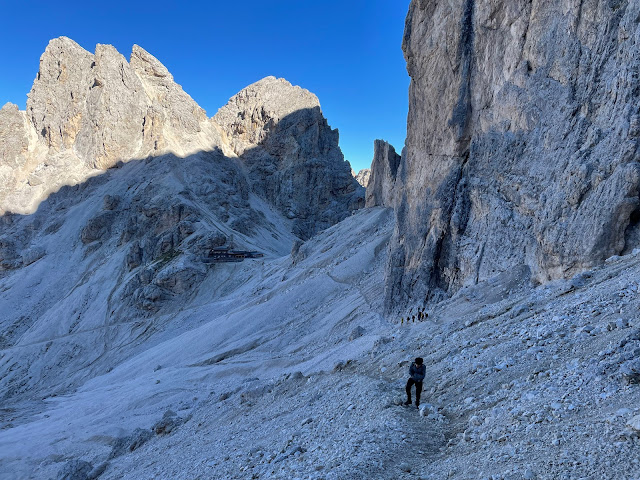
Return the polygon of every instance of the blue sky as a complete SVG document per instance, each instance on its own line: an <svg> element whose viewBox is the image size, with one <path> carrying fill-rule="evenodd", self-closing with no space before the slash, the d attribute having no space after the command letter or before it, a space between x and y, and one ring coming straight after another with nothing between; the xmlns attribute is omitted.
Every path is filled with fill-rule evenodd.
<svg viewBox="0 0 640 480"><path fill-rule="evenodd" d="M315 93L331 126L340 130L340 146L355 170L368 167L373 154L373 141L377 138L385 139L401 150L405 140L408 90L409 82L401 49L402 36L409 0L272 0L268 2L251 0L191 2L116 0L103 2L0 0L0 10L4 19L0 35L0 106L9 101L25 109L26 97L38 69L39 58L51 37L68 36L93 53L96 43L112 44L128 58L133 44L138 44L155 56L169 69L178 83L212 116L233 95L246 86L268 75L282 77Z"/></svg>

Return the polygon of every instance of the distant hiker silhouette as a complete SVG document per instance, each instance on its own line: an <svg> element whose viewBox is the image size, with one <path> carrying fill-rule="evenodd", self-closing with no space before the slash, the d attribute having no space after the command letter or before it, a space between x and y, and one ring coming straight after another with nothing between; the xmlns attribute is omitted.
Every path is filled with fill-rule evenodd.
<svg viewBox="0 0 640 480"><path fill-rule="evenodd" d="M426 375L426 367L423 363L423 359L419 357L410 365L409 372L410 377L407 382L406 386L407 400L403 405L409 405L412 403L411 396L411 389L414 384L416 388L416 406L418 409L420 402L420 397L423 386L423 381Z"/></svg>

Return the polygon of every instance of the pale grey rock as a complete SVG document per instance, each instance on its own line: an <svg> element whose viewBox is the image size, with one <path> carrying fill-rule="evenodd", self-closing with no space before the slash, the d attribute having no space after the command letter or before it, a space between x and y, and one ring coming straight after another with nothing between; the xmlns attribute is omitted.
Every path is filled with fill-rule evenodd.
<svg viewBox="0 0 640 480"><path fill-rule="evenodd" d="M94 82L91 74L94 57L71 39L65 37L51 40L40 59L40 67L27 101L27 114L36 131L52 153L72 148L80 131L86 112L87 99Z"/></svg>
<svg viewBox="0 0 640 480"><path fill-rule="evenodd" d="M25 175L20 175L28 160L29 139L26 124L26 117L24 112L20 112L17 106L9 103L0 108L0 200L6 196L10 195L17 190L20 183L26 182L35 182L35 178L25 179ZM5 205L0 201L0 214L4 214L7 209Z"/></svg>
<svg viewBox="0 0 640 480"><path fill-rule="evenodd" d="M366 189L369 183L371 175L371 170L370 168L368 169L361 169L356 175L354 171L352 173L353 175L361 186L362 186Z"/></svg>
<svg viewBox="0 0 640 480"><path fill-rule="evenodd" d="M467 284L472 284L522 264L529 266L536 281L567 277L633 248L638 231L640 173L638 149L638 92L636 79L640 56L640 4L633 2L528 2L456 0L452 2L412 0L407 18L403 47L411 80L406 148L398 174L397 230L388 268L386 302L388 311L407 302L443 298Z"/></svg>
<svg viewBox="0 0 640 480"><path fill-rule="evenodd" d="M401 160L401 156L396 153L394 148L388 143L382 140L376 140L374 143L374 156L371 167L371 175L366 192L366 207L382 206L387 207L393 207L395 203L395 185L397 173Z"/></svg>
<svg viewBox="0 0 640 480"><path fill-rule="evenodd" d="M0 168L7 167L14 169L21 167L25 163L28 146L28 140L27 133L25 128L24 115L15 104L7 103L0 110Z"/></svg>
<svg viewBox="0 0 640 480"><path fill-rule="evenodd" d="M40 70L29 95L27 110L33 125L52 153L69 150L89 167L101 169L110 168L118 162L170 151L181 154L191 153L199 148L211 147L221 142L219 136L208 120L204 111L186 94L160 62L140 47L135 44L129 62L110 45L98 45L93 55L68 38L62 37L51 41L41 58Z"/></svg>
<svg viewBox="0 0 640 480"><path fill-rule="evenodd" d="M254 191L271 203L282 213L293 221L295 234L304 239L342 220L364 204L364 190L351 175L351 171L338 146L338 131L330 128L321 111L319 101L315 95L282 79L268 77L249 86L230 99L229 103L218 111L213 120L225 132L225 139L247 167Z"/></svg>
<svg viewBox="0 0 640 480"><path fill-rule="evenodd" d="M640 432L640 415L637 415L633 417L627 422L627 426L636 432Z"/></svg>
<svg viewBox="0 0 640 480"><path fill-rule="evenodd" d="M74 144L75 153L91 167L103 169L113 167L118 160L128 161L140 155L143 118L146 111L146 95L140 80L126 60L115 48L109 45L97 45L91 68L88 72L90 85L81 123L81 128ZM47 84L42 88L48 88Z"/></svg>
<svg viewBox="0 0 640 480"><path fill-rule="evenodd" d="M202 124L206 124L208 120L206 113L180 86L175 83L173 77L162 63L138 45L134 45L130 61L131 66L142 82L147 93L151 97L152 103L151 108L164 114L163 123L167 124L176 131L194 135L202 132Z"/></svg>

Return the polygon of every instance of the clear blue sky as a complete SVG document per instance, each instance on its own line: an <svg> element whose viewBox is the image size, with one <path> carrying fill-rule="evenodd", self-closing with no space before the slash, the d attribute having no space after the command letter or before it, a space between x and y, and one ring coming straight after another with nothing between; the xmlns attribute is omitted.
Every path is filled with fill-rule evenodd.
<svg viewBox="0 0 640 480"><path fill-rule="evenodd" d="M381 138L391 142L399 152L404 145L409 81L401 49L402 36L409 0L311 0L161 1L58 1L0 0L3 22L0 31L0 106L9 101L25 108L27 94L38 70L39 58L50 39L61 36L70 37L92 53L97 43L112 44L128 59L133 44L138 44L155 56L167 67L177 81L211 116L242 88L268 75L282 77L315 93L331 126L340 130L342 150L356 171L370 166L374 139Z"/></svg>

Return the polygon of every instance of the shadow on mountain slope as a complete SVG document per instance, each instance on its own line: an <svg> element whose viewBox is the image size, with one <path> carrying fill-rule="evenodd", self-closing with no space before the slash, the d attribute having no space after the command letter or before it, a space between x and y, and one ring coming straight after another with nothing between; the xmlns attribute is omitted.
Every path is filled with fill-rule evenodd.
<svg viewBox="0 0 640 480"><path fill-rule="evenodd" d="M197 152L183 158L170 154L125 162L78 185L64 187L44 200L33 215L6 214L0 218L0 311L6 312L0 319L0 379L4 399L25 395L37 397L63 391L85 378L110 368L108 359L112 352L132 352L151 338L165 338L188 327L171 322L180 310L222 299L256 275L264 275L265 261L253 260L240 265L205 265L202 260L212 248L223 246L261 251L268 260L288 254L294 243L338 222L363 205L363 191L352 178L341 175L342 170L351 172L343 158L324 160L320 156L328 147L319 144L312 127L297 134L306 140L291 152L281 144L280 130L301 127L291 122L315 113L313 108L281 119L258 145L243 152L240 157L225 156L220 149ZM51 373L71 367L80 374L53 381ZM53 343L62 340L63 348L52 348ZM46 371L50 379L44 383L41 375ZM95 349L95 341L99 336L101 348Z"/></svg>

